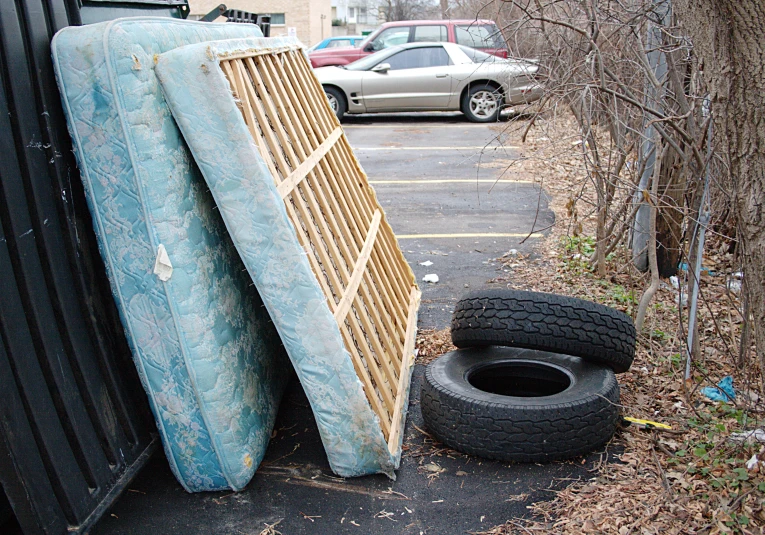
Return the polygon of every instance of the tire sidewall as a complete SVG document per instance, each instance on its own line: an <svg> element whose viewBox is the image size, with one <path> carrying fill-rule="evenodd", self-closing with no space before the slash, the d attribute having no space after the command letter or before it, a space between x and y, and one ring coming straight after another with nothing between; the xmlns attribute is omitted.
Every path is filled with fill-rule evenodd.
<svg viewBox="0 0 765 535"><path fill-rule="evenodd" d="M335 114L339 121L341 121L347 111L347 105L346 101L345 96L342 92L337 89L333 87L327 86L322 86L326 96L327 95L331 95L336 99L337 103L337 110L332 110Z"/></svg>
<svg viewBox="0 0 765 535"><path fill-rule="evenodd" d="M497 122L502 108L503 100L501 91L495 87L488 84L479 84L477 85L470 86L463 96L461 106L463 114L472 122L482 123ZM497 98L497 109L490 117L484 118L474 115L470 108L470 101L474 94L478 93L480 91L489 91L495 94Z"/></svg>
<svg viewBox="0 0 765 535"><path fill-rule="evenodd" d="M498 347L489 348L466 348L447 353L429 365L427 372L433 385L443 387L442 392L449 392L455 400L465 402L476 408L486 407L497 408L505 407L517 411L527 410L536 412L548 409L552 411L559 407L586 404L601 396L610 389L611 382L615 380L611 371L603 367L588 363L576 357L534 350ZM486 366L507 362L544 364L565 374L570 380L569 386L563 391L549 396L531 397L506 396L483 391L473 386L468 380L469 375Z"/></svg>

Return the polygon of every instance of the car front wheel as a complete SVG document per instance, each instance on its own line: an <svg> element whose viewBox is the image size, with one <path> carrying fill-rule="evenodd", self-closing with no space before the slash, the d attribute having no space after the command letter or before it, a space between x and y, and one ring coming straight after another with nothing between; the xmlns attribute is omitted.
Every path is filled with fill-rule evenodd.
<svg viewBox="0 0 765 535"><path fill-rule="evenodd" d="M501 92L495 87L488 84L480 84L470 87L465 94L462 101L462 111L471 122L496 122L500 112L503 100Z"/></svg>
<svg viewBox="0 0 765 535"><path fill-rule="evenodd" d="M345 98L341 91L334 87L328 86L323 87L326 96L333 111L340 121L343 117L347 110L347 106Z"/></svg>

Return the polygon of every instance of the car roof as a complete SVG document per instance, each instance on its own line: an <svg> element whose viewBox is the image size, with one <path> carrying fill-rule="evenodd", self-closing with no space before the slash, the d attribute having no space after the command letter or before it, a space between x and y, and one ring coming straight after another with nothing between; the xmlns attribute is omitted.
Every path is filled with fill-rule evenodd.
<svg viewBox="0 0 765 535"><path fill-rule="evenodd" d="M396 21L383 23L381 26L383 28L400 26L423 25L463 24L495 24L494 20L484 19L448 19L444 20L416 20Z"/></svg>
<svg viewBox="0 0 765 535"><path fill-rule="evenodd" d="M420 41L414 42L405 43L388 47L382 50L398 49L402 50L415 48L426 47L443 46L448 48L451 47L458 47L459 45L450 42L444 41Z"/></svg>

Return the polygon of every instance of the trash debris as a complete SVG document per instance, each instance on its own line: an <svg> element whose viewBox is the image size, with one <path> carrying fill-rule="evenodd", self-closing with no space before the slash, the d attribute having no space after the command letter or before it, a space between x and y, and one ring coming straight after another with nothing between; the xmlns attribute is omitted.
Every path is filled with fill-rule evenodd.
<svg viewBox="0 0 765 535"><path fill-rule="evenodd" d="M714 270L704 266L701 266L700 273L702 275L716 276L717 274ZM678 269L682 271L688 271L688 264L683 262L678 265Z"/></svg>
<svg viewBox="0 0 765 535"><path fill-rule="evenodd" d="M751 470L755 468L759 462L758 458L756 454L755 454L746 462L746 466L747 470Z"/></svg>
<svg viewBox="0 0 765 535"><path fill-rule="evenodd" d="M750 444L761 443L765 444L765 430L761 428L758 428L753 430L741 432L732 433L729 438L731 441L746 444Z"/></svg>
<svg viewBox="0 0 765 535"><path fill-rule="evenodd" d="M158 248L157 256L155 262L153 273L157 275L160 280L164 282L168 281L171 277L173 272L173 267L170 260L164 245L160 244Z"/></svg>
<svg viewBox="0 0 765 535"><path fill-rule="evenodd" d="M622 419L630 424L633 424L642 429L661 429L670 430L673 428L671 426L658 422L648 420L640 419L629 417L625 417Z"/></svg>
<svg viewBox="0 0 765 535"><path fill-rule="evenodd" d="M437 283L439 282L439 278L437 274L428 274L423 277L422 281L424 282L431 283Z"/></svg>
<svg viewBox="0 0 765 535"><path fill-rule="evenodd" d="M728 290L735 294L740 294L742 287L742 281L739 279L731 279L733 280L728 280L726 283Z"/></svg>
<svg viewBox="0 0 765 535"><path fill-rule="evenodd" d="M421 262L418 264L422 266L428 267L434 264L432 262L428 260L429 261Z"/></svg>
<svg viewBox="0 0 765 535"><path fill-rule="evenodd" d="M677 290L679 290L680 286L678 277L673 275L669 277L670 282L673 288Z"/></svg>
<svg viewBox="0 0 765 535"><path fill-rule="evenodd" d="M736 395L733 386L733 380L732 376L726 376L718 383L716 387L705 387L701 389L701 393L712 401L732 401L736 399Z"/></svg>

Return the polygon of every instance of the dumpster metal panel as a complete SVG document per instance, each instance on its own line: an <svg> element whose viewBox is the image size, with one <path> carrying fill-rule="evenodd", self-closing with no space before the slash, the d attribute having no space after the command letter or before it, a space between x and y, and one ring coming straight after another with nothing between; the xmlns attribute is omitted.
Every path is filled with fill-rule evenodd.
<svg viewBox="0 0 765 535"><path fill-rule="evenodd" d="M0 306L0 483L25 533L68 533L86 530L116 497L156 445L151 416L131 358L102 264L64 119L50 59L50 42L54 33L64 26L81 23L81 17L94 3L75 0L20 0L0 2L0 155ZM183 16L176 0L151 4L119 3L145 15L147 8ZM107 16L109 5L99 1L99 12Z"/></svg>

